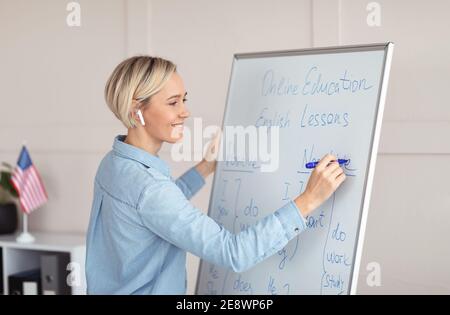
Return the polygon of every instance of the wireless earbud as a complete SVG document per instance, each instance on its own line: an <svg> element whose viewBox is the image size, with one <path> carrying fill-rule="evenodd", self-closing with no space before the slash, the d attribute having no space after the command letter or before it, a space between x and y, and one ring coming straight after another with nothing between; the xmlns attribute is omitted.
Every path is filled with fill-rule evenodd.
<svg viewBox="0 0 450 315"><path fill-rule="evenodd" d="M139 117L140 121L143 126L145 126L145 123L141 110L139 110L138 109L137 114Z"/></svg>

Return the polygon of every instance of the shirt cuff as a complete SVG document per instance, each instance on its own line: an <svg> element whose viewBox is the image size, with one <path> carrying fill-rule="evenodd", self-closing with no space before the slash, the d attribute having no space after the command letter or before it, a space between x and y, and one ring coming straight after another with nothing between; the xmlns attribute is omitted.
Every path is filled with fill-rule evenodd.
<svg viewBox="0 0 450 315"><path fill-rule="evenodd" d="M191 192L192 196L193 195L202 188L202 187L205 183L203 176L199 173L195 167L190 168L185 174L183 174L182 178Z"/></svg>
<svg viewBox="0 0 450 315"><path fill-rule="evenodd" d="M306 222L305 218L301 215L300 211L294 202L292 200L276 211L275 214L279 220L285 231L287 239L290 240L299 234L306 229Z"/></svg>

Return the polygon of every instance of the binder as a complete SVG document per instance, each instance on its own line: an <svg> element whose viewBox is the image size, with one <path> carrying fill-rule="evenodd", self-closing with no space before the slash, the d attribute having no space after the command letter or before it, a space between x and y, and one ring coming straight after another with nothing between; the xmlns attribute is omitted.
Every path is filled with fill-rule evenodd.
<svg viewBox="0 0 450 315"><path fill-rule="evenodd" d="M3 281L3 255L1 247L0 250L0 295L2 295L4 294L3 290L4 286Z"/></svg>
<svg viewBox="0 0 450 315"><path fill-rule="evenodd" d="M23 295L38 295L39 293L38 282L34 281L24 281L22 285L23 291Z"/></svg>
<svg viewBox="0 0 450 315"><path fill-rule="evenodd" d="M40 256L41 266L42 295L71 295L71 288L67 284L67 278L69 274L69 271L67 271L67 266L70 261L70 256L67 254L56 253L54 254L44 254Z"/></svg>
<svg viewBox="0 0 450 315"><path fill-rule="evenodd" d="M21 272L8 276L9 294L12 295L39 295L41 291L41 276L40 269L35 269Z"/></svg>

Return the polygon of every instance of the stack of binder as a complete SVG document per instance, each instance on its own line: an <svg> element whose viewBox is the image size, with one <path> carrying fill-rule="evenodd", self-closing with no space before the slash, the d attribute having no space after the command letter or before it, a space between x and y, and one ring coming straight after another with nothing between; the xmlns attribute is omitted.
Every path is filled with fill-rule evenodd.
<svg viewBox="0 0 450 315"><path fill-rule="evenodd" d="M41 290L41 274L39 269L32 269L34 270L29 270L14 274L8 277L9 295L36 295L40 294Z"/></svg>
<svg viewBox="0 0 450 315"><path fill-rule="evenodd" d="M52 253L50 254L44 254L40 256L40 269L34 269L25 271L8 276L9 291L9 295L71 295L71 289L67 282L67 278L69 274L67 267L70 261L70 255L59 253Z"/></svg>

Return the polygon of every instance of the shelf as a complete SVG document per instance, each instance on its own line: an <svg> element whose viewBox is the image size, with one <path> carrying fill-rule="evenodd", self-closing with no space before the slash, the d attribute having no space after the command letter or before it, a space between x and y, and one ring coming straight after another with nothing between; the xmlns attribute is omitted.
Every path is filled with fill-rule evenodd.
<svg viewBox="0 0 450 315"><path fill-rule="evenodd" d="M8 277L13 274L31 269L40 268L40 258L41 254L64 253L69 254L71 263L68 269L71 275L70 279L75 280L75 284L71 286L72 294L86 294L86 285L84 265L85 263L85 236L77 234L53 233L31 232L35 238L35 242L27 244L17 243L16 238L19 234L0 236L0 254L3 277L3 294L9 293L8 282Z"/></svg>
<svg viewBox="0 0 450 315"><path fill-rule="evenodd" d="M76 234L48 233L36 232L31 233L35 238L35 242L28 244L22 244L16 242L16 238L19 234L0 236L0 247L5 247L23 249L41 250L52 251L60 251L64 252L71 251L72 249L80 246L83 247L85 246L85 239L83 235Z"/></svg>

